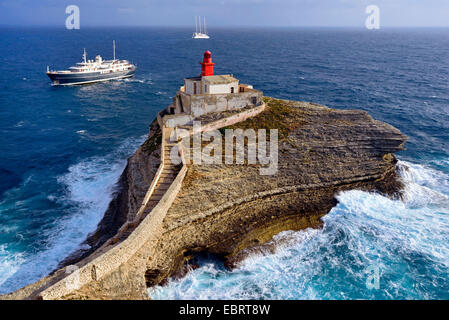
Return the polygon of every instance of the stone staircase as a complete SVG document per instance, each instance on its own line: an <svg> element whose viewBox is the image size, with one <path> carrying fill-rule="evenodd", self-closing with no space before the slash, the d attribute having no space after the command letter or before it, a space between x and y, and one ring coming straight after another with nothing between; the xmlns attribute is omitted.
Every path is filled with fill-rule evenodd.
<svg viewBox="0 0 449 320"><path fill-rule="evenodd" d="M146 216L158 203L169 188L179 172L180 168L173 164L170 157L170 153L172 149L177 144L169 142L166 142L163 147L163 169L161 173L155 188L149 200L146 208L140 220L143 220Z"/></svg>
<svg viewBox="0 0 449 320"><path fill-rule="evenodd" d="M161 153L161 162L163 165L162 170L158 178L156 176L157 181L143 212L132 222L127 223L117 235L112 243L116 243L124 240L132 233L137 226L154 208L160 201L175 179L181 167L173 164L170 156L172 148L176 146L176 143L170 141L170 136L173 130L172 128L167 128L163 127L163 138L164 140L162 146L163 149Z"/></svg>

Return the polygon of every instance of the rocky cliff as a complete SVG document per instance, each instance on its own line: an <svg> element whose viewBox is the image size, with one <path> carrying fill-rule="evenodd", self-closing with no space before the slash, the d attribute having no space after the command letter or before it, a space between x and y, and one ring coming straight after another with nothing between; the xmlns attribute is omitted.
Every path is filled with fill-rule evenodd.
<svg viewBox="0 0 449 320"><path fill-rule="evenodd" d="M128 262L102 280L82 288L66 298L138 299L147 297L145 287L161 283L164 279L180 272L185 264L196 255L202 253L212 253L223 259L232 268L255 248L271 239L273 235L285 230L298 230L309 227L320 227L321 219L336 203L335 195L342 190L359 189L378 192L393 197L399 197L402 186L396 172L396 160L394 153L402 149L407 137L390 125L372 119L366 112L350 110L336 110L310 103L265 98L267 106L265 111L253 118L237 124L232 128L279 129L279 168L275 175L261 176L257 165L189 165L181 190L164 218L162 231L156 241L144 245ZM98 229L87 241L93 246L91 250L74 254L64 263L73 263L82 259L91 259L89 255L113 234L123 222L135 214L159 165L160 144L160 131L155 121L151 126L149 138L129 160L126 168L120 179L118 191ZM62 276L63 271L59 270L38 282L5 297L8 298L29 298Z"/></svg>

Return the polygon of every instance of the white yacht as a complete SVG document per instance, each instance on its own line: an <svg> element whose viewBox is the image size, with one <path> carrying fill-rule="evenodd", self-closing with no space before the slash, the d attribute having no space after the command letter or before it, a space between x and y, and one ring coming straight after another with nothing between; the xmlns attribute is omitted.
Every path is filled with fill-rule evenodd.
<svg viewBox="0 0 449 320"><path fill-rule="evenodd" d="M100 54L96 56L95 60L87 60L86 50L84 48L83 58L83 62L78 63L67 70L54 71L47 67L47 71L46 73L51 80L53 85L71 85L84 84L110 80L113 79L120 79L132 77L136 70L136 66L125 60L117 60L115 54L115 41L113 41L113 60L103 60Z"/></svg>
<svg viewBox="0 0 449 320"><path fill-rule="evenodd" d="M205 30L202 30L201 23L201 17L200 16L196 17L195 18L195 28L196 26L195 34L194 32L192 38L197 39L208 39L211 37L207 34L206 25L206 19L204 16L204 22L203 29ZM198 31L198 27L199 25L199 29Z"/></svg>

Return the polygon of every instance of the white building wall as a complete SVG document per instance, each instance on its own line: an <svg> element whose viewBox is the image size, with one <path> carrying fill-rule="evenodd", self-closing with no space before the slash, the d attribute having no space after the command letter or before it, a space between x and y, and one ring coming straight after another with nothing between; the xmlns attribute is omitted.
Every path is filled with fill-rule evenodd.
<svg viewBox="0 0 449 320"><path fill-rule="evenodd" d="M185 92L188 94L193 94L193 82L188 80L185 80Z"/></svg>
<svg viewBox="0 0 449 320"><path fill-rule="evenodd" d="M207 91L204 93L215 94L220 94L227 93L231 93L231 87L234 87L234 92L238 92L238 81L235 82L226 84L203 84L203 91L204 89L204 85L207 85Z"/></svg>
<svg viewBox="0 0 449 320"><path fill-rule="evenodd" d="M201 86L201 81L185 80L185 90L187 94L195 94L194 91L194 83L196 83L197 89L196 94L200 94L203 93Z"/></svg>

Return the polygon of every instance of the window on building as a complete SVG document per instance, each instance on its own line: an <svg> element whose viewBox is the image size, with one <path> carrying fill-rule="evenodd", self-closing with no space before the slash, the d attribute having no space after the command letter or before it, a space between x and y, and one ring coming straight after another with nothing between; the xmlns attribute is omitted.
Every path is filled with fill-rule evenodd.
<svg viewBox="0 0 449 320"><path fill-rule="evenodd" d="M231 87L231 93L234 93L234 87Z"/></svg>
<svg viewBox="0 0 449 320"><path fill-rule="evenodd" d="M257 104L257 97L253 97L251 98L252 100L252 104L255 105Z"/></svg>
<svg viewBox="0 0 449 320"><path fill-rule="evenodd" d="M194 94L197 94L197 84L198 83L194 82L194 89L193 87Z"/></svg>
<svg viewBox="0 0 449 320"><path fill-rule="evenodd" d="M181 109L181 113L184 113L184 109L181 97L179 96L178 96L180 108Z"/></svg>
<svg viewBox="0 0 449 320"><path fill-rule="evenodd" d="M204 92L207 93L207 85L205 85L204 88Z"/></svg>

